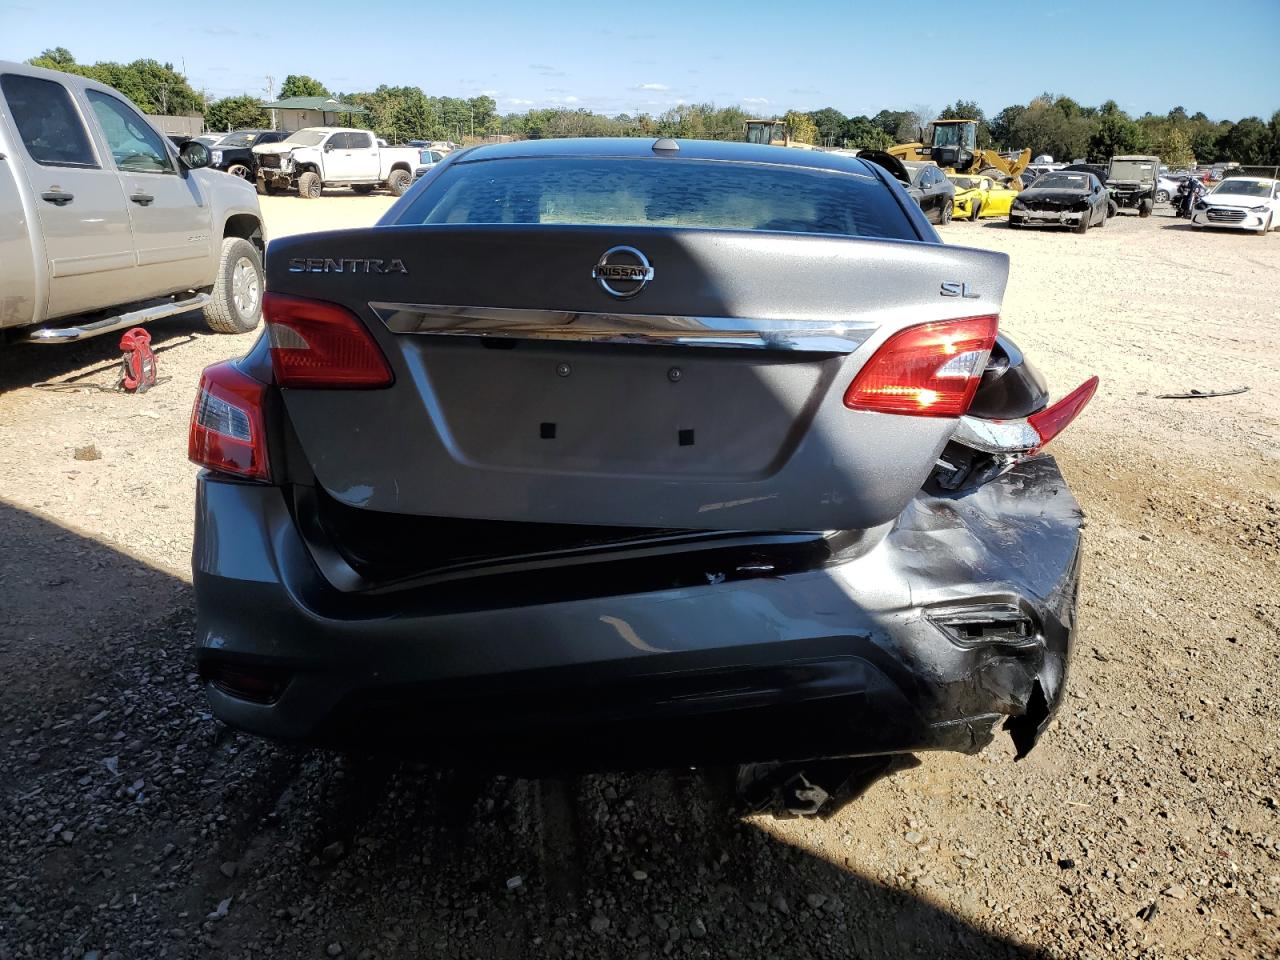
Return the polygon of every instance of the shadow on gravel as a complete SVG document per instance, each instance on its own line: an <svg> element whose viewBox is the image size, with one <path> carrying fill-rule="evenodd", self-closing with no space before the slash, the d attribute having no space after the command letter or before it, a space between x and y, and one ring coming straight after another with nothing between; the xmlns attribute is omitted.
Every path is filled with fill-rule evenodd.
<svg viewBox="0 0 1280 960"><path fill-rule="evenodd" d="M1032 958L1038 953L989 934L920 897L850 871L845 860L816 856L777 837L770 819L738 816L726 780L700 771L530 780L449 772L398 760L290 749L237 735L210 718L194 671L192 615L187 586L128 556L0 502L0 669L0 863L0 957L131 958L508 957L739 957ZM824 850L842 850L840 835L820 837ZM905 863L885 865L887 876L909 869Z"/></svg>
<svg viewBox="0 0 1280 960"><path fill-rule="evenodd" d="M120 351L118 346L123 330L79 342L61 345L16 343L0 346L0 394L39 382L72 380L113 386L118 378ZM179 347L201 336L216 336L206 325L201 312L192 311L144 326L152 336L152 349L157 354ZM164 375L163 360L159 371Z"/></svg>

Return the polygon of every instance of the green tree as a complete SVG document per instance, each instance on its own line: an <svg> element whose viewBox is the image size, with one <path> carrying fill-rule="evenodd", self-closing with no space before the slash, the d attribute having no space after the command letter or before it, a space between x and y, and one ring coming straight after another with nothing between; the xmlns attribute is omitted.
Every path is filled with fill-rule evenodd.
<svg viewBox="0 0 1280 960"><path fill-rule="evenodd" d="M1191 142L1178 126L1170 126L1160 139L1155 144L1155 152L1171 170L1189 169L1195 165L1197 159L1192 149Z"/></svg>
<svg viewBox="0 0 1280 960"><path fill-rule="evenodd" d="M77 64L67 48L58 47L46 51L29 61L32 65L72 73L102 82L118 90L146 113L175 115L198 114L204 110L204 99L171 64L148 59L136 60L128 64L105 62L90 64Z"/></svg>
<svg viewBox="0 0 1280 960"><path fill-rule="evenodd" d="M1248 165L1268 163L1271 155L1271 132L1265 123L1257 117L1247 117L1232 125L1221 140L1221 147L1226 159Z"/></svg>
<svg viewBox="0 0 1280 960"><path fill-rule="evenodd" d="M212 131L229 131L239 129L266 128L270 123L270 118L257 97L246 94L219 99L208 104L204 112L206 128Z"/></svg>
<svg viewBox="0 0 1280 960"><path fill-rule="evenodd" d="M1091 162L1104 163L1114 156L1138 153L1145 148L1144 138L1138 124L1122 111L1117 110L1105 113L1097 120L1088 142L1088 157Z"/></svg>
<svg viewBox="0 0 1280 960"><path fill-rule="evenodd" d="M787 125L790 138L796 142L810 144L818 144L818 127L807 114L796 111L788 111L783 118Z"/></svg>
<svg viewBox="0 0 1280 960"><path fill-rule="evenodd" d="M330 95L329 90L319 81L307 75L291 75L286 76L278 97L283 100L293 97L314 97L319 96L326 97Z"/></svg>
<svg viewBox="0 0 1280 960"><path fill-rule="evenodd" d="M883 150L895 144L893 138L879 125L871 118L865 116L851 117L846 124L844 132L844 144L850 148Z"/></svg>
<svg viewBox="0 0 1280 960"><path fill-rule="evenodd" d="M840 146L845 136L846 118L841 112L830 106L819 110L811 111L807 114L816 127L818 139L816 142L822 145Z"/></svg>
<svg viewBox="0 0 1280 960"><path fill-rule="evenodd" d="M37 58L33 58L30 62L48 68L66 71L70 67L76 66L74 58L67 48L59 46L54 48L44 50Z"/></svg>
<svg viewBox="0 0 1280 960"><path fill-rule="evenodd" d="M1011 105L1003 109L990 121L989 128L994 144L998 148L1010 148L1015 146L1013 138L1015 128L1022 115L1026 111L1026 107L1021 105Z"/></svg>

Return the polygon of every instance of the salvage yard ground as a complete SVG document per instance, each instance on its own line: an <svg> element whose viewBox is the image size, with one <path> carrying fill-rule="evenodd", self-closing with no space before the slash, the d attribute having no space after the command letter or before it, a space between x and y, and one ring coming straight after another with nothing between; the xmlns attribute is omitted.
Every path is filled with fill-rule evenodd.
<svg viewBox="0 0 1280 960"><path fill-rule="evenodd" d="M1095 372L1103 384L1091 408L1053 448L1088 517L1079 631L1065 707L1037 750L1019 764L1001 740L979 757L925 756L818 821L734 816L716 773L593 776L536 782L451 775L387 760L346 760L254 742L210 720L192 671L189 565L194 467L185 460L187 420L201 367L247 348L253 338L209 335L196 315L153 325L164 384L144 396L32 390L37 380L112 382L116 352L111 337L66 349L19 347L0 352L0 916L0 958L506 957L1274 957L1280 954L1280 267L1280 238L1197 233L1161 210L1149 221L1123 215L1087 235L1009 230L1001 221L943 227L944 240L1009 252L1013 271L1002 322L1062 393ZM262 199L271 235L373 222L390 199L337 197ZM1246 385L1250 392L1221 399L1167 400L1156 395Z"/></svg>

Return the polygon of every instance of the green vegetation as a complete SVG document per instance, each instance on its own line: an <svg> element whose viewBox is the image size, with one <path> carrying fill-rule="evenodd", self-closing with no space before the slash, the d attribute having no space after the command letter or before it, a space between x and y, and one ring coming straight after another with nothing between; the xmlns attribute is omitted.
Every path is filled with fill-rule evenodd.
<svg viewBox="0 0 1280 960"><path fill-rule="evenodd" d="M1066 96L1045 93L1026 104L1009 105L989 119L974 101L957 100L935 114L924 106L909 110L882 110L873 116L847 116L831 106L809 112L787 111L784 116L794 140L828 146L878 149L926 136L932 119L963 118L978 120L978 146L1011 151L1030 147L1034 155L1047 154L1061 160L1105 161L1116 154L1154 152L1173 167L1222 161L1280 165L1280 110L1266 120L1250 116L1237 121L1212 120L1202 113L1190 115L1179 105L1163 115L1130 116L1111 99L1096 107L1085 106ZM749 115L740 108L684 103L659 114L607 116L584 109L536 109L501 116L492 97L430 97L417 87L382 86L372 91L331 93L338 99L358 104L370 110L363 123L388 141L455 139L498 134L534 138L580 136L664 136L739 141ZM143 59L128 63L77 64L70 52L60 47L44 51L30 63L92 77L117 88L148 113L183 114L203 111L210 130L261 126L269 122L256 97L245 95L207 102L172 65ZM332 95L321 81L306 75L288 75L279 97Z"/></svg>
<svg viewBox="0 0 1280 960"><path fill-rule="evenodd" d="M126 64L103 62L87 65L78 64L66 48L58 47L46 50L39 56L29 61L32 65L59 70L87 77L117 89L147 113L174 115L198 114L204 112L205 98L190 87L185 76L175 71L172 64L143 59Z"/></svg>

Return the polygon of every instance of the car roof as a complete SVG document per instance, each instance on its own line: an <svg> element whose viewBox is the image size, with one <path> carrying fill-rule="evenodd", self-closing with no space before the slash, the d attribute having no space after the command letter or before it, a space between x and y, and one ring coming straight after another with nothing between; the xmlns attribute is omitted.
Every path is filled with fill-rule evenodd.
<svg viewBox="0 0 1280 960"><path fill-rule="evenodd" d="M879 179L868 162L852 156L821 151L735 142L683 139L673 140L679 150L654 149L659 140L649 137L623 138L572 138L516 141L476 146L456 155L455 164L507 159L556 158L622 159L637 158L726 161L780 165L853 174Z"/></svg>
<svg viewBox="0 0 1280 960"><path fill-rule="evenodd" d="M1159 161L1159 157L1148 155L1126 155L1122 156L1117 156L1110 158L1113 160L1132 161Z"/></svg>
<svg viewBox="0 0 1280 960"><path fill-rule="evenodd" d="M1242 182L1261 183L1273 185L1280 181L1274 178L1247 176L1231 176L1220 181L1219 190L1223 185Z"/></svg>

